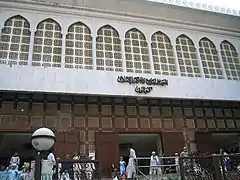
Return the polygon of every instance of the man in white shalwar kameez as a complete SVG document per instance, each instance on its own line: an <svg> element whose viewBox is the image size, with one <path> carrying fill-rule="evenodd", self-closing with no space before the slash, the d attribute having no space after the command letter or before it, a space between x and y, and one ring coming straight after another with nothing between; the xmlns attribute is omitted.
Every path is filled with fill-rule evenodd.
<svg viewBox="0 0 240 180"><path fill-rule="evenodd" d="M134 149L130 148L130 152L128 164L126 169L127 175L127 179L129 179L134 178L134 177L136 174L136 153Z"/></svg>
<svg viewBox="0 0 240 180"><path fill-rule="evenodd" d="M156 155L155 151L153 151L151 156L150 159L150 170L149 175L160 175L161 173L160 161L158 155Z"/></svg>
<svg viewBox="0 0 240 180"><path fill-rule="evenodd" d="M81 179L81 168L82 170L81 165L80 163L73 163L73 169L74 175L74 179ZM80 161L80 157L77 152L76 154L75 152L75 156L73 158L74 161Z"/></svg>
<svg viewBox="0 0 240 180"><path fill-rule="evenodd" d="M93 178L93 171L91 163L86 163L85 171L87 180L92 180Z"/></svg>

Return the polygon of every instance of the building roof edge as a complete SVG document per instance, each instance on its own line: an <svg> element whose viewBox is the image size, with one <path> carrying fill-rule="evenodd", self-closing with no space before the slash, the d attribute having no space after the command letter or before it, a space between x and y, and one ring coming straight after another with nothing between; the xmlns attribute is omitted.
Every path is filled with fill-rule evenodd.
<svg viewBox="0 0 240 180"><path fill-rule="evenodd" d="M205 11L209 11L211 12L223 14L235 16L239 16L240 18L240 8L239 10L230 8L226 8L213 5L204 3L200 3L186 0L146 0L144 1L149 1L151 2L167 4L172 5L184 7L189 8L201 10Z"/></svg>

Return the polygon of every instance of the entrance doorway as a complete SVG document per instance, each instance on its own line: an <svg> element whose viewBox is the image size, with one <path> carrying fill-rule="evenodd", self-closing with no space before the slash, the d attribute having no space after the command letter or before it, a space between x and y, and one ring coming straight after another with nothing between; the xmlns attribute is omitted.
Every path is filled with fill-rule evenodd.
<svg viewBox="0 0 240 180"><path fill-rule="evenodd" d="M128 148L131 147L134 149L135 149L137 157L150 157L152 153L152 151L154 151L158 154L162 152L160 136L159 134L142 134L130 133L128 134L118 134L119 150L119 155L122 156L125 162L128 163L129 156L129 152ZM150 162L149 158L144 160L142 160L138 161L138 165L141 166L149 166ZM144 173L148 173L149 169L150 168L141 168L141 171Z"/></svg>
<svg viewBox="0 0 240 180"><path fill-rule="evenodd" d="M138 157L150 157L152 152L152 151L156 151L158 154L158 143L160 135L158 134L136 134L130 133L128 134L118 134L119 148L120 157L121 156L129 156L128 147L131 146L134 148Z"/></svg>
<svg viewBox="0 0 240 180"><path fill-rule="evenodd" d="M216 146L218 150L222 149L228 153L238 153L239 151L239 144L240 146L239 139L240 141L239 134L237 133L213 133L212 135L214 143Z"/></svg>
<svg viewBox="0 0 240 180"><path fill-rule="evenodd" d="M239 133L230 132L232 133L225 132L221 133L219 132L213 133L197 132L195 137L196 141L197 148L201 154L211 153L209 154L215 153L219 153L220 151L220 149L222 149L228 153L234 153L239 152L240 144L240 137Z"/></svg>
<svg viewBox="0 0 240 180"><path fill-rule="evenodd" d="M30 141L31 137L31 133L23 133L3 132L5 133L0 133L0 164L7 165L9 164L10 159L16 151L18 153L21 159L20 163L23 164L24 161L28 161L34 158L35 154L34 148L32 146Z"/></svg>

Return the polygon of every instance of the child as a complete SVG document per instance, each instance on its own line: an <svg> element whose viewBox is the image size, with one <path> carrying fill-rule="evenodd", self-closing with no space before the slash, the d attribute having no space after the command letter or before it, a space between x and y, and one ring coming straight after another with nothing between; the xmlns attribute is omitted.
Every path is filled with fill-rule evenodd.
<svg viewBox="0 0 240 180"><path fill-rule="evenodd" d="M120 158L119 164L120 170L120 174L121 176L125 173L126 169L125 168L126 162L124 161L122 155Z"/></svg>
<svg viewBox="0 0 240 180"><path fill-rule="evenodd" d="M127 180L127 178L126 174L124 174L121 176L121 180Z"/></svg>
<svg viewBox="0 0 240 180"><path fill-rule="evenodd" d="M17 165L15 164L10 164L8 170L7 171L7 175L9 180L17 180L19 172L17 169Z"/></svg>
<svg viewBox="0 0 240 180"><path fill-rule="evenodd" d="M118 169L113 166L112 177L113 180L118 180L119 172L118 174Z"/></svg>
<svg viewBox="0 0 240 180"><path fill-rule="evenodd" d="M67 169L65 169L62 174L61 176L61 180L70 180L70 177Z"/></svg>
<svg viewBox="0 0 240 180"><path fill-rule="evenodd" d="M7 175L7 170L5 166L1 165L0 170L0 179L3 180L7 179L8 173Z"/></svg>
<svg viewBox="0 0 240 180"><path fill-rule="evenodd" d="M17 152L11 157L10 164L16 164L17 165L16 169L18 170L18 168L20 164L20 158Z"/></svg>

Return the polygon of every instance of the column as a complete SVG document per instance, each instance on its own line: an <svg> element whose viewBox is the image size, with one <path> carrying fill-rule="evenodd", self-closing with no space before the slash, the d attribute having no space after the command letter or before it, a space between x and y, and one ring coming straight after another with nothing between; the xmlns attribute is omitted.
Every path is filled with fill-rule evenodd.
<svg viewBox="0 0 240 180"><path fill-rule="evenodd" d="M66 43L66 36L68 32L67 27L63 27L62 34L62 48L61 63L61 68L65 68L65 57Z"/></svg>
<svg viewBox="0 0 240 180"><path fill-rule="evenodd" d="M237 53L239 59L240 57L240 44L238 48L236 45L236 49Z"/></svg>
<svg viewBox="0 0 240 180"><path fill-rule="evenodd" d="M31 23L30 30L31 34L30 39L29 51L28 60L28 66L31 66L32 64L33 51L34 43L34 39L36 28L36 24L34 19L32 20L33 22Z"/></svg>
<svg viewBox="0 0 240 180"><path fill-rule="evenodd" d="M189 152L193 152L197 150L196 146L195 137L195 131L193 130L189 130L188 133L189 148Z"/></svg>
<svg viewBox="0 0 240 180"><path fill-rule="evenodd" d="M148 38L147 36L146 42L147 40L148 48L149 60L150 64L151 74L155 74L154 67L154 65L152 53L151 40L151 36L149 36Z"/></svg>
<svg viewBox="0 0 240 180"><path fill-rule="evenodd" d="M162 147L163 143L161 138L161 134L159 134L157 138L157 153L158 155L162 155L163 154L163 150Z"/></svg>
<svg viewBox="0 0 240 180"><path fill-rule="evenodd" d="M1 31L4 27L4 22L0 23L0 29Z"/></svg>
<svg viewBox="0 0 240 180"><path fill-rule="evenodd" d="M176 42L174 41L172 41L172 47L173 55L175 60L175 64L177 73L177 75L181 76L180 67L179 66L177 53L176 48Z"/></svg>
<svg viewBox="0 0 240 180"><path fill-rule="evenodd" d="M240 134L238 137L237 135L237 141L238 147L240 150Z"/></svg>
<svg viewBox="0 0 240 180"><path fill-rule="evenodd" d="M202 63L200 54L199 49L199 43L198 42L194 42L196 49L196 53L199 64L200 70L200 74L201 72L202 77L206 77L205 76Z"/></svg>
<svg viewBox="0 0 240 180"><path fill-rule="evenodd" d="M227 79L227 77L225 69L224 64L222 60L221 52L220 43L217 42L216 48L219 59L222 69L224 79Z"/></svg>
<svg viewBox="0 0 240 180"><path fill-rule="evenodd" d="M126 64L125 50L125 46L124 42L125 38L125 34L123 33L121 33L120 36L121 44L121 48L122 60L123 68L123 72L126 72L127 69Z"/></svg>
<svg viewBox="0 0 240 180"><path fill-rule="evenodd" d="M4 15L5 11L1 10L0 9L0 14L1 20L0 25L0 29L1 31L4 27L5 22L9 19L8 18L4 16L8 16L5 14Z"/></svg>
<svg viewBox="0 0 240 180"><path fill-rule="evenodd" d="M95 18L93 22L92 33L92 58L93 66L93 70L96 70L97 68L97 64L96 49L96 45L97 31L95 23L96 23L96 22Z"/></svg>

